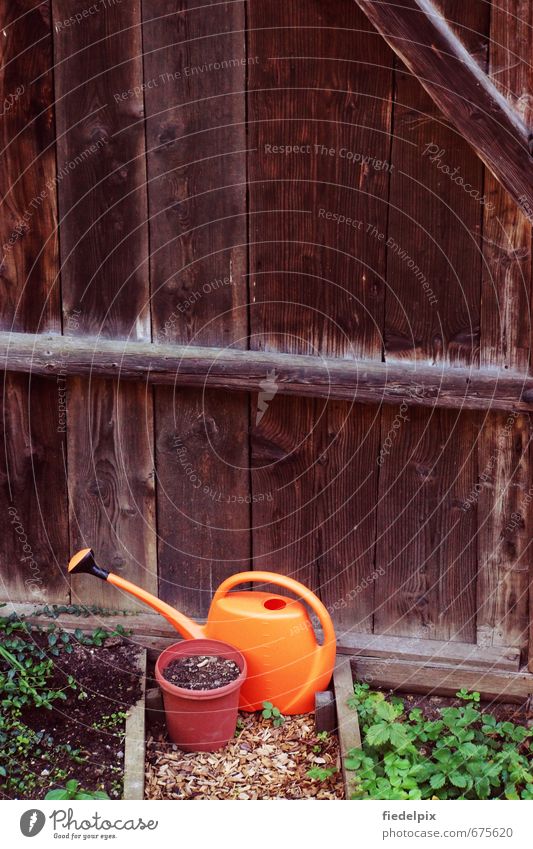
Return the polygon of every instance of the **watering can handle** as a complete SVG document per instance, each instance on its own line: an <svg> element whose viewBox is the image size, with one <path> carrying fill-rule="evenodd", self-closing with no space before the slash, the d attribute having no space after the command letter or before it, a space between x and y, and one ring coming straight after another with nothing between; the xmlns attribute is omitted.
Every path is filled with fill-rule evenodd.
<svg viewBox="0 0 533 849"><path fill-rule="evenodd" d="M305 601L317 616L322 627L324 639L324 643L320 648L336 646L336 638L333 624L330 616L324 605L312 591L296 580L279 574L263 571L250 571L237 574L225 580L218 588L213 599L213 604L225 595L238 584L252 582L273 583L295 594Z"/></svg>

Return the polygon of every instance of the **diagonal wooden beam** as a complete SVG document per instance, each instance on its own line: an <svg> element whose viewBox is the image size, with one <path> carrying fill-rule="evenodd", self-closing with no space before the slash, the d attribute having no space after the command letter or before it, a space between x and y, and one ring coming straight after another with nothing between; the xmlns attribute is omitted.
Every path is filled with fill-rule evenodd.
<svg viewBox="0 0 533 849"><path fill-rule="evenodd" d="M472 146L482 160L533 223L533 137L531 129L478 65L452 30L436 6L428 0L354 0L403 62L416 77L446 117Z"/></svg>

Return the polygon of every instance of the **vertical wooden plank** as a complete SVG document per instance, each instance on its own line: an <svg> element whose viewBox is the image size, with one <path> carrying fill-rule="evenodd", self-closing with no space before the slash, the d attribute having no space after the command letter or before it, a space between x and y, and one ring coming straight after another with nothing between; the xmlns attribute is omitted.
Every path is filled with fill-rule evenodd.
<svg viewBox="0 0 533 849"><path fill-rule="evenodd" d="M87 16L83 0L54 0L56 110L58 129L58 154L62 273L66 333L119 338L150 339L147 206L144 128L141 111L131 102L120 100L121 92L143 84L140 0L120 5L104 4ZM103 565L126 574L128 578L156 591L152 409L151 391L141 385L129 385L116 381L72 381L69 386L68 411L68 461L72 549L91 544ZM78 600L110 606L133 607L133 600L104 584L77 577L72 593Z"/></svg>
<svg viewBox="0 0 533 849"><path fill-rule="evenodd" d="M482 217L483 173L481 164L468 145L445 122L416 79L399 66L397 73L388 240L387 289L385 316L385 359L404 358L438 364L478 364L481 269L480 234ZM385 570L375 617L375 632L468 641L475 641L476 591L476 507L463 511L462 505L476 484L476 459L477 415L469 413L425 412L403 407L385 409L382 418L382 462L378 519L377 561ZM485 57L488 16L483 4L464 5L453 0L440 3L448 19L457 22L469 50L483 63Z"/></svg>
<svg viewBox="0 0 533 849"><path fill-rule="evenodd" d="M490 413L484 419L479 442L479 464L480 476L478 549L479 553L478 602L478 641L480 645L511 645L525 647L528 637L528 591L531 556L529 546L533 531L530 503L532 499L529 448L532 436L530 417ZM483 279L480 358L483 365L527 371L529 366L531 330L531 227L533 211L529 210L529 220L490 174L486 173L485 192L488 202L484 210L483 245ZM489 72L494 82L527 121L532 121L531 94L533 88L533 71L530 65L530 34L533 23L533 10L530 3L505 1L492 6Z"/></svg>
<svg viewBox="0 0 533 849"><path fill-rule="evenodd" d="M249 68L251 300L251 347L258 349L343 357L363 356L381 358L381 328L384 293L385 249L383 238L369 236L370 231L386 234L389 169L392 55L357 7L346 0L281 3L249 0L249 55L261 58ZM276 397L274 375L265 375L265 389L252 406L253 491L258 500L253 505L253 542L255 566L289 574L319 591L334 616L340 637L345 629L372 630L372 581L363 583L373 573L379 420L372 408Z"/></svg>
<svg viewBox="0 0 533 849"><path fill-rule="evenodd" d="M32 0L15 0L0 6L0 138L1 142L0 173L1 210L0 219L0 328L22 332L61 331L61 322L58 280L58 255L52 71L52 39L49 2L37 4ZM10 600L63 602L68 599L68 588L63 569L68 548L64 439L60 422L60 384L24 375L4 374L2 390L0 436L3 445L0 462L0 514L3 526L0 542L2 597Z"/></svg>
<svg viewBox="0 0 533 849"><path fill-rule="evenodd" d="M246 54L244 3L217 4L167 0L143 0L144 77L147 129L154 337L168 342L247 347L246 153L245 102ZM248 409L246 397L198 390L176 391L156 388L158 527L159 531L159 594L191 616L206 615L214 588L227 576L250 567L250 499L248 460Z"/></svg>

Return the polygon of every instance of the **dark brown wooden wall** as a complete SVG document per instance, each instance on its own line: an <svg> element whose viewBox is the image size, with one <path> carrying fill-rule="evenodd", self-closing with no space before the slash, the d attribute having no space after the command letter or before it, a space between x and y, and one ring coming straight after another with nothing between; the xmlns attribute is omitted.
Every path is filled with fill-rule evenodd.
<svg viewBox="0 0 533 849"><path fill-rule="evenodd" d="M460 365L528 369L530 356L531 226L351 0L251 0L219 4L186 0L48 0L0 0L2 117L0 173L1 329L287 352L348 359L409 360L442 369ZM334 615L340 641L354 631L524 648L528 641L532 486L529 451L531 426L528 415L368 405L278 395L275 374L266 374L261 396L82 379L50 381L7 374L3 382L0 511L1 596L14 601L76 602L130 608L132 600L86 578L70 586L64 570L69 551L91 544L103 562L194 616L205 616L213 590L224 577L252 566L290 575L315 589ZM501 0L497 6L444 0L439 5L471 53L518 110L528 114L533 90L527 50L532 8L521 0Z"/></svg>

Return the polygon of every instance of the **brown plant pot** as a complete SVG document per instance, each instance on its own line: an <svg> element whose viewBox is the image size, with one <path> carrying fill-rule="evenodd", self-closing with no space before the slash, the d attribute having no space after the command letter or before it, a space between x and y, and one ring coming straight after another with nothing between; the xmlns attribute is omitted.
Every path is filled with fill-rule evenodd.
<svg viewBox="0 0 533 849"><path fill-rule="evenodd" d="M168 732L170 739L181 749L188 752L213 751L223 748L233 736L236 728L240 689L246 677L247 671L245 658L236 648L224 642L208 639L184 640L172 645L162 652L156 663L155 671L156 679L162 691ZM242 672L235 681L222 687L211 690L189 690L172 684L163 677L163 672L170 663L180 657L193 657L203 655L214 655L234 661Z"/></svg>

